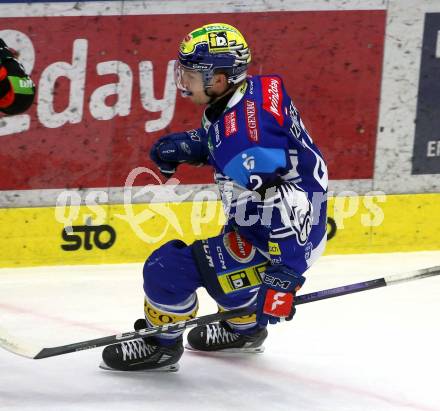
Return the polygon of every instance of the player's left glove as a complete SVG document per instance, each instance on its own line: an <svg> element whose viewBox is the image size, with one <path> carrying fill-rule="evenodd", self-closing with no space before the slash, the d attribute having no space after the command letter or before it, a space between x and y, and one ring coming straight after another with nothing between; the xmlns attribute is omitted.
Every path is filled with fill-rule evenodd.
<svg viewBox="0 0 440 411"><path fill-rule="evenodd" d="M195 164L202 164L206 163L208 155L208 149L202 137L203 129L197 129L184 132L170 134L162 137L158 141L154 143L150 151L150 157L165 177L170 178L176 171L179 164L185 162Z"/></svg>
<svg viewBox="0 0 440 411"><path fill-rule="evenodd" d="M284 319L288 321L292 319L295 313L295 301L296 292L301 288L306 279L301 275L296 274L293 270L282 264L269 266L265 271L263 281L258 292L257 299L257 321L260 326L265 326L269 323L274 325L282 319Z"/></svg>

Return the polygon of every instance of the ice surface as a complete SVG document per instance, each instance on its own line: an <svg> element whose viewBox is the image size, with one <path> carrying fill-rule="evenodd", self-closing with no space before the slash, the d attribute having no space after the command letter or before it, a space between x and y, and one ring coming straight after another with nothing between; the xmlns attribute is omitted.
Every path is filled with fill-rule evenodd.
<svg viewBox="0 0 440 411"><path fill-rule="evenodd" d="M182 359L179 373L111 373L99 369L101 348L40 360L25 359L0 349L0 410L80 410L132 411L141 410L266 410L337 411L440 410L440 276L418 281L299 306L294 321L270 327L265 354L230 356L187 352ZM0 325L18 338L30 340L41 347L65 344L131 330L133 320L143 315L141 264L123 265L82 266L0 270ZM322 257L310 271L302 293L440 264L440 252L343 256ZM215 311L215 303L200 289L201 315Z"/></svg>

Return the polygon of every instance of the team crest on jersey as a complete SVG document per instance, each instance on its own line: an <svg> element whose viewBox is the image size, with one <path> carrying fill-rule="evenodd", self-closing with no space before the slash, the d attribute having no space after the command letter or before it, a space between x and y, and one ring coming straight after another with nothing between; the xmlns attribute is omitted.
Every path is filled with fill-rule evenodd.
<svg viewBox="0 0 440 411"><path fill-rule="evenodd" d="M255 101L251 100L245 100L245 111L247 130L248 139L254 142L257 143L259 142L258 123L257 116L256 105Z"/></svg>
<svg viewBox="0 0 440 411"><path fill-rule="evenodd" d="M262 77L261 80L262 84L263 104L263 109L272 114L281 127L284 121L284 117L282 111L282 98L281 81L279 78L271 77Z"/></svg>
<svg viewBox="0 0 440 411"><path fill-rule="evenodd" d="M224 123L225 137L229 137L233 134L235 134L238 130L237 120L236 111L234 110L224 116Z"/></svg>
<svg viewBox="0 0 440 411"><path fill-rule="evenodd" d="M224 245L229 255L235 260L242 263L246 263L252 260L255 254L255 249L253 245L244 240L235 230L224 235L223 238Z"/></svg>

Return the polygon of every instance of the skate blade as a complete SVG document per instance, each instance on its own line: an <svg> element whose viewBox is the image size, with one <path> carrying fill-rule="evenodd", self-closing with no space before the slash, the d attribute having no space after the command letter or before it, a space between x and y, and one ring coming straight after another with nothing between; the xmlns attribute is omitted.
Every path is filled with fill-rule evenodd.
<svg viewBox="0 0 440 411"><path fill-rule="evenodd" d="M234 354L259 354L264 352L266 347L262 346L258 347L238 348L230 348L221 350L213 351L206 351L194 349L194 348L187 344L186 343L185 348L185 349L192 352L204 353L217 354L227 354L225 355Z"/></svg>
<svg viewBox="0 0 440 411"><path fill-rule="evenodd" d="M134 373L144 373L165 372L177 372L180 368L178 363L169 365L162 367L153 369L139 370L118 370L110 367L102 361L99 365L99 369L100 368L107 371L118 372L127 373L125 372Z"/></svg>

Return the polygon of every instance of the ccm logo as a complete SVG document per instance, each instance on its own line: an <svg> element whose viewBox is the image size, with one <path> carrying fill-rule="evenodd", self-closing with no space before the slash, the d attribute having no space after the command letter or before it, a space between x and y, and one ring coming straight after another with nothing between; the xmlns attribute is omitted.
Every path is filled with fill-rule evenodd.
<svg viewBox="0 0 440 411"><path fill-rule="evenodd" d="M94 246L102 250L110 248L115 243L116 237L116 232L111 226L107 225L92 226L86 225L81 226L75 226L64 228L62 232L62 239L70 244L62 244L61 248L66 251L76 251L82 247L86 250L92 250ZM101 238L105 236L105 241ZM73 234L78 233L80 234Z"/></svg>
<svg viewBox="0 0 440 411"><path fill-rule="evenodd" d="M281 288L281 289L285 290L289 288L291 284L291 282L287 280L285 281L281 281L279 278L271 276L265 273L263 282L268 285Z"/></svg>

